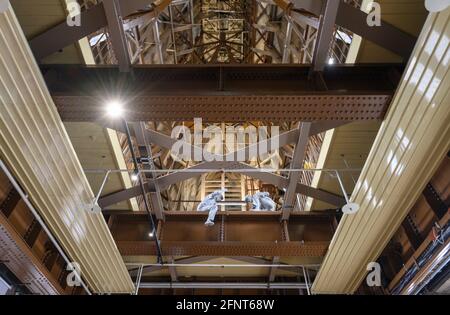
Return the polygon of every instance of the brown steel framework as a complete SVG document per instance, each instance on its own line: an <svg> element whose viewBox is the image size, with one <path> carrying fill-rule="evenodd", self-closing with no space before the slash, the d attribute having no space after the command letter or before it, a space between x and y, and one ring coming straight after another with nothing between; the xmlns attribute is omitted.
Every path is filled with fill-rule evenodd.
<svg viewBox="0 0 450 315"><path fill-rule="evenodd" d="M407 59L415 43L414 37L384 21L377 27L367 26L367 14L359 9L360 0L308 1L297 0L290 2L282 0L271 1L255 0L210 1L166 0L162 1L120 0L89 1L94 5L86 5L85 1L80 1L83 5L79 18L82 22L81 27L71 27L64 21L32 39L30 45L37 59L39 60L87 36L99 33L108 38L108 44L114 51L115 58L107 58L118 63L122 71L128 71L131 63L151 63L156 60L162 63L214 63L221 62L242 63L285 63L291 60L303 63L310 62L313 53L315 66L313 70L322 70L329 56L335 57L343 63L348 46L341 34L350 38L357 34ZM94 43L93 48L98 51L98 45Z"/></svg>
<svg viewBox="0 0 450 315"><path fill-rule="evenodd" d="M220 257L225 256L272 256L295 257L315 257L317 258L324 257L329 246L329 242L264 242L265 241L251 242L242 241L236 242L209 242L205 241L185 242L179 242L161 241L161 247L164 255L177 256L216 256ZM125 256L140 256L157 255L156 247L152 241L117 241L116 243L121 254Z"/></svg>
<svg viewBox="0 0 450 315"><path fill-rule="evenodd" d="M359 9L360 1L248 0L219 1L165 0L80 0L82 27L68 27L66 20L29 41L36 59L40 60L87 36L97 64L118 64L106 67L87 67L76 65L41 65L42 71L62 120L76 122L84 121L97 122L122 132L113 122L105 120L105 104L111 100L120 100L126 107L124 119L134 123L133 136L139 148L140 157L153 161L152 149L168 150L175 139L147 128L147 123L184 122L201 117L205 123L268 121L276 123L299 122L299 127L282 135L280 147L295 145L287 167L299 169L305 165L308 142L319 133L352 121L370 121L383 119L400 78L404 65L344 65L353 35L357 34L407 59L415 43L414 37L383 21L380 27L367 27L367 14ZM311 187L301 181L300 174L246 173L241 176L247 176L286 191L282 210L271 213L235 212L218 212L215 227L207 229L202 225L206 214L186 211L180 212L164 211L160 190L199 174L176 172L161 176L148 172L145 184L152 202L152 212L159 221L156 237L161 243L165 261L174 263L176 256L193 256L176 260L193 263L213 257L233 257L251 263L280 263L280 257L315 258L318 262L325 255L336 225L335 213L298 213L292 212L297 194L316 198L339 208L345 201L343 197ZM103 210L120 251L124 256L148 256L158 254L149 234L147 219L140 212L134 213ZM134 187L100 197L98 202L103 209L117 202L141 195L142 191ZM250 168L249 163L213 163L187 164L190 169L211 167L211 173L220 172L220 168ZM35 219L18 240L33 247L41 231ZM8 218L18 200L13 190L2 203L2 210ZM432 186L427 188L427 199L433 199L434 211L445 212L442 200L437 200ZM267 276L269 282L274 282L277 267L271 267ZM178 281L177 270L172 265L169 269L172 282ZM44 259L44 265L55 265L56 255ZM46 290L63 291L54 280ZM180 65L180 64L229 63L233 65ZM291 62L305 65L270 65L266 64ZM141 164L141 169L154 170L155 166ZM174 62L177 66L147 66ZM330 57L340 64L326 66ZM406 224L409 234L414 234L414 226ZM350 43L344 40L342 35L350 37ZM66 274L62 270L59 281Z"/></svg>
<svg viewBox="0 0 450 315"><path fill-rule="evenodd" d="M252 120L289 121L311 121L334 120L348 121L363 120L381 120L386 112L392 95L397 85L402 66L395 64L388 65L367 65L347 66L343 65L325 69L320 76L320 83L309 78L309 67L296 65L276 66L269 65L251 66L180 66L156 66L134 67L132 73L120 73L116 67L91 67L62 65L43 65L42 70L53 98L63 120L68 121L97 121L105 114L105 105L108 100L116 98L122 101L126 108L125 119L132 121L185 121L200 117L206 122L239 122Z"/></svg>
<svg viewBox="0 0 450 315"><path fill-rule="evenodd" d="M317 213L313 212L292 214L286 229L279 219L280 213L222 212L217 213L217 223L213 228L205 229L203 225L205 214L196 212L177 212L165 211L166 220L160 223L157 234L160 239L164 256L215 256L219 257L236 256L256 256L271 257L275 256L290 257L312 257L319 258L324 256L334 231L334 213L325 211ZM111 211L106 213L110 226L112 234L122 255L127 256L141 256L156 255L156 249L148 234L149 230L146 224L146 218L142 212L136 213Z"/></svg>
<svg viewBox="0 0 450 315"><path fill-rule="evenodd" d="M375 65L339 66L325 69L320 75L311 76L307 66L276 66L272 65L248 66L233 65L221 66L156 66L134 67L131 73L120 73L115 67L91 67L60 65L43 65L42 69L48 85L63 120L70 121L96 121L110 128L121 130L114 122L105 120L105 106L110 99L117 99L123 103L126 110L124 119L131 121L186 121L198 117L208 122L239 122L255 120L278 122L301 120L312 122L308 130L302 133L297 129L280 136L280 147L287 144L297 144L291 160L299 162L291 164L291 168L301 168L309 136L338 126L344 122L360 120L382 120L398 81L402 65L392 64L388 65ZM298 183L298 174L289 178L275 174L242 171L241 174L281 188L286 188L290 196L288 200L289 207L285 207L282 219L287 220L294 205L294 200L297 193L318 199L339 207L345 203L342 197ZM155 184L161 189L202 174L196 173L179 172L157 177L146 184L152 198L158 197ZM161 148L170 150L175 139L144 127L141 135L137 135L138 146L157 145ZM247 169L252 167L246 163L223 162L230 159L219 157L216 161L194 165L191 169L202 168L220 171L220 169ZM98 203L102 208L141 195L134 187L101 198ZM158 220L164 219L161 203L152 206ZM192 146L192 152L199 149ZM113 92L120 91L120 95ZM71 84L63 82L76 82Z"/></svg>

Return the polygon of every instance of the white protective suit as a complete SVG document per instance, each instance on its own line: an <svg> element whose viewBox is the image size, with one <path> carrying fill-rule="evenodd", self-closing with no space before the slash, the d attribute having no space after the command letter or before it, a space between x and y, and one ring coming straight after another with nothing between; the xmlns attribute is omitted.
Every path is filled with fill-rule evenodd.
<svg viewBox="0 0 450 315"><path fill-rule="evenodd" d="M253 195L254 196L250 195L246 196L245 201L248 202L252 203L252 207L251 211L275 211L276 209L276 203L270 198L270 194L267 192L258 192Z"/></svg>
<svg viewBox="0 0 450 315"><path fill-rule="evenodd" d="M227 190L225 189L221 189L223 190L218 190L206 196L202 202L198 205L197 210L198 211L209 211L208 218L205 222L205 225L210 226L214 225L214 222L215 216L218 210L218 207L217 202L223 200L223 195Z"/></svg>

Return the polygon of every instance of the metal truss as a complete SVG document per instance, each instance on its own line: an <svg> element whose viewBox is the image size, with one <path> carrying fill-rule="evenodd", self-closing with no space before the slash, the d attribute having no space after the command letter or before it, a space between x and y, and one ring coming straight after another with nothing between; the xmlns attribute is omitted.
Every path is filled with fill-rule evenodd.
<svg viewBox="0 0 450 315"><path fill-rule="evenodd" d="M166 50L169 55L169 59L167 63L181 64L188 63L193 63L201 57L195 50L195 43L197 35L199 31L199 25L195 24L194 15L194 0L173 0L168 7L167 12L161 15L160 21L165 24L170 31L170 39L168 44Z"/></svg>
<svg viewBox="0 0 450 315"><path fill-rule="evenodd" d="M69 121L90 121L99 116L104 82L113 80L116 85L107 87L106 92L114 91L118 86L129 99L126 119L138 122L143 133L144 121L152 121L155 130L166 122L172 122L171 127L191 121L196 117L202 117L205 123L222 125L246 121L300 123L299 130L314 128L314 123L335 120L339 122L358 120L378 120L383 118L398 80L398 67L367 67L353 68L334 66L332 72L324 68L327 63L345 63L354 34L358 34L402 56L408 56L415 39L387 23L375 30L365 28L365 13L359 10L360 0L331 1L273 0L170 0L148 1L145 6L139 0L82 0L81 5L81 19L86 22L81 29L70 29L61 24L31 40L30 44L38 59L87 35L96 64L118 65L121 72L133 72L128 76L109 68L95 69L70 68L70 77L82 76L84 80L74 80L91 88L96 93L80 95L77 90L87 90L81 85L70 90L57 84L66 80L67 69L49 66L42 68L56 104L63 119ZM282 219L287 220L293 209L304 209L307 195L327 200L339 207L343 200L311 189L312 173L288 173L276 178L267 174L250 174L243 172L238 177L213 174L202 176L200 195L190 196L197 200L208 192L207 183L220 179L221 183L238 181L242 191L234 197L242 199L245 193L262 189L265 183L286 189ZM278 157L278 166L294 169L315 166L323 137L318 133L312 135L306 130L287 144ZM167 174L161 177L149 176L147 183L151 189L151 199L161 220L163 207L170 209L170 193L158 193L158 181L163 181L160 187L176 187L177 199L181 201L183 180L191 176ZM141 153L156 161L151 169L199 167L203 165L176 162L170 158L167 147L156 141L149 141ZM312 66L281 68L218 67L176 68L138 68L133 65L164 64L208 64L258 64L307 64ZM257 159L248 165L259 168L273 158L264 161ZM140 146L146 139L144 134L136 134ZM153 159L152 150L156 145L160 150L157 157ZM177 178L169 186L163 183L171 178ZM103 77L108 78L99 83L91 79ZM142 196L134 194L142 204ZM115 198L124 198L119 191ZM129 152L125 143L124 152ZM389 35L387 40L381 33Z"/></svg>
<svg viewBox="0 0 450 315"><path fill-rule="evenodd" d="M97 64L118 64L126 70L128 64L150 64L173 63L177 64L222 63L243 63L250 64L273 63L292 63L315 64L314 69L321 71L326 63L344 63L355 33L377 44L390 50L406 59L414 46L415 38L384 21L380 27L374 28L368 27L366 22L367 14L360 10L360 0L325 1L279 0L170 0L148 1L147 6L138 0L80 0L82 10L80 17L83 22L83 27L71 28L64 22L32 39L30 45L38 60L84 37L88 37Z"/></svg>

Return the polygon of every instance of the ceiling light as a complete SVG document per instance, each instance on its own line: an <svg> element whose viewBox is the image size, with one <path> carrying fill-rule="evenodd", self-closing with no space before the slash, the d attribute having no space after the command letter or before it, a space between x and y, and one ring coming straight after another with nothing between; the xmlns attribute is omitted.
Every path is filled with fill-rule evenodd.
<svg viewBox="0 0 450 315"><path fill-rule="evenodd" d="M133 181L137 181L138 179L139 178L137 173L133 173L131 176L131 180Z"/></svg>
<svg viewBox="0 0 450 315"><path fill-rule="evenodd" d="M329 64L334 64L334 58L329 58L328 63Z"/></svg>
<svg viewBox="0 0 450 315"><path fill-rule="evenodd" d="M154 235L153 231L152 233L151 231L149 234L149 237L153 237Z"/></svg>
<svg viewBox="0 0 450 315"><path fill-rule="evenodd" d="M108 103L106 107L106 110L109 116L113 118L117 118L123 115L123 109L122 104L117 101L112 101Z"/></svg>

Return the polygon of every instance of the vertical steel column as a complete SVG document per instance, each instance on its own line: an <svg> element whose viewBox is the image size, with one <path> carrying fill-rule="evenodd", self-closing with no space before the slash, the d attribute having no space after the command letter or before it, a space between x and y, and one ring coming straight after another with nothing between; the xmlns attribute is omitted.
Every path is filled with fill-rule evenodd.
<svg viewBox="0 0 450 315"><path fill-rule="evenodd" d="M287 22L286 35L284 43L282 61L282 63L288 63L289 59L290 51L290 46L292 34L292 22L288 17Z"/></svg>
<svg viewBox="0 0 450 315"><path fill-rule="evenodd" d="M172 40L173 46L174 60L174 64L177 64L177 53L175 36L174 27L173 13L172 9L172 5L173 4L169 5L169 12L171 27Z"/></svg>
<svg viewBox="0 0 450 315"><path fill-rule="evenodd" d="M306 287L307 293L309 295L311 295L310 288L310 284L309 284L307 272L304 266L302 267L303 271L304 279Z"/></svg>
<svg viewBox="0 0 450 315"><path fill-rule="evenodd" d="M139 267L137 276L135 286L135 291L134 295L138 295L139 290L142 276L144 266L141 264Z"/></svg>
<svg viewBox="0 0 450 315"><path fill-rule="evenodd" d="M299 124L299 137L295 146L290 168L294 170L296 169L303 168L303 165L310 132L311 124L310 122L303 122ZM296 190L300 175L300 171L294 171L289 174L289 182L288 186L286 190L284 203L282 209L282 220L287 220L295 204Z"/></svg>
<svg viewBox="0 0 450 315"><path fill-rule="evenodd" d="M340 1L336 0L327 0L326 4L323 11L320 22L315 46L314 50L313 61L313 71L323 71L327 61L334 32L336 18L339 7Z"/></svg>
<svg viewBox="0 0 450 315"><path fill-rule="evenodd" d="M108 27L114 52L118 62L120 71L122 72L126 72L130 71L130 59L127 42L125 37L125 33L123 27L123 23L120 10L120 6L116 0L105 0L102 2L105 10L105 14L108 22Z"/></svg>
<svg viewBox="0 0 450 315"><path fill-rule="evenodd" d="M123 119L124 128L126 132L127 139L128 145L130 149L134 166L134 170L137 175L138 173L138 179L142 194L146 211L149 219L150 225L151 233L153 233L157 251L158 257L159 262L162 262L162 253L159 240L156 234L156 226L151 213L148 199L146 190L142 179L142 175L139 171L137 159L134 151L134 147L131 138L131 136L127 121Z"/></svg>
<svg viewBox="0 0 450 315"><path fill-rule="evenodd" d="M155 18L155 22L154 20L152 27L153 27L154 40L157 47L158 54L159 60L161 64L164 64L164 58L162 50L162 44L160 39L159 22L157 18Z"/></svg>

